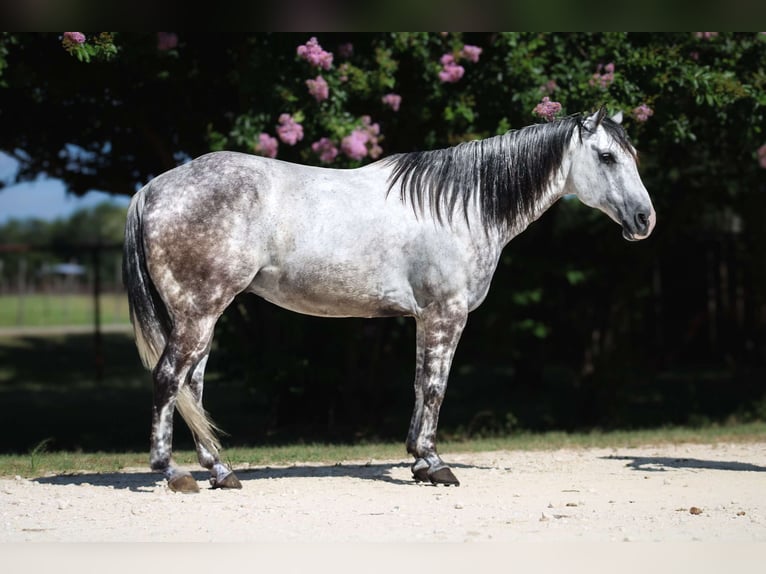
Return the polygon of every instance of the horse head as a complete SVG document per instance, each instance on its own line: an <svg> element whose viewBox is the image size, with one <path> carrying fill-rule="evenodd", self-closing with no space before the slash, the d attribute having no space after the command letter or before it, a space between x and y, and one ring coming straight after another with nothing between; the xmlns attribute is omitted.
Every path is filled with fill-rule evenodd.
<svg viewBox="0 0 766 574"><path fill-rule="evenodd" d="M656 223L656 215L650 197L639 176L637 165L637 153L621 125L622 117L621 111L610 118L606 117L605 107L581 121L579 133L573 140L573 159L567 182L568 191L575 194L584 204L601 210L621 226L624 238L631 241L643 239L650 235Z"/></svg>

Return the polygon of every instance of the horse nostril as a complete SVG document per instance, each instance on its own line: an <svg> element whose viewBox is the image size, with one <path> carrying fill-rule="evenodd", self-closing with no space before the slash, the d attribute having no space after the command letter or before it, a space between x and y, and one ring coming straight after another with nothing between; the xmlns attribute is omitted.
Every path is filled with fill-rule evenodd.
<svg viewBox="0 0 766 574"><path fill-rule="evenodd" d="M642 231L642 232L647 230L649 225L649 214L642 212L638 212L635 216L635 220L638 230Z"/></svg>

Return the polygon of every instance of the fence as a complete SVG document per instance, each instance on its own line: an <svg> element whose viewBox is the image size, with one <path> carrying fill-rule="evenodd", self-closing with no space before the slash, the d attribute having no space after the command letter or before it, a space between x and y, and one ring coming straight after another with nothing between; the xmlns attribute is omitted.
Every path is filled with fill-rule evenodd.
<svg viewBox="0 0 766 574"><path fill-rule="evenodd" d="M94 355L98 379L103 373L103 347L102 334L105 329L127 329L129 324L127 306L121 279L121 243L61 243L54 245L0 244L0 332L6 334L30 334L54 331L62 333L93 331Z"/></svg>

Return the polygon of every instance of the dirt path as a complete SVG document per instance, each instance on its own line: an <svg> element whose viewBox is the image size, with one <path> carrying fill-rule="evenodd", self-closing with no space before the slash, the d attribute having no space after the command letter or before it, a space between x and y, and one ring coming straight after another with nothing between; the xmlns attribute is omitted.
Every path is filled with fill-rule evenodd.
<svg viewBox="0 0 766 574"><path fill-rule="evenodd" d="M590 449L541 452L492 452L447 456L462 483L460 487L436 487L413 483L405 461L344 462L338 465L297 464L283 468L245 467L238 472L244 486L242 491L215 491L205 488L203 473L195 474L204 489L197 496L170 493L158 476L141 470L116 473L54 476L31 480L0 479L0 542L38 542L79 541L95 542L206 541L278 543L463 541L651 541L766 542L766 442L751 444L690 445L613 449ZM183 528L169 527L168 518Z"/></svg>

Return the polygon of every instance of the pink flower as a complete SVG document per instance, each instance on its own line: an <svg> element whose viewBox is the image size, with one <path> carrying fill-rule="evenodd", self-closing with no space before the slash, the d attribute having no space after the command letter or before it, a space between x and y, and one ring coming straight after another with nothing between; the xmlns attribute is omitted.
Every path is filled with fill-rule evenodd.
<svg viewBox="0 0 766 574"><path fill-rule="evenodd" d="M382 96L382 103L390 107L394 112L398 112L401 103L402 97L399 95L394 93L390 93Z"/></svg>
<svg viewBox="0 0 766 574"><path fill-rule="evenodd" d="M614 70L615 68L613 63L609 63L605 65L599 64L596 73L594 73L590 81L590 85L594 86L598 86L605 90L614 80ZM602 68L604 72L602 75Z"/></svg>
<svg viewBox="0 0 766 574"><path fill-rule="evenodd" d="M322 49L315 37L311 37L305 45L301 45L297 47L297 54L312 65L319 67L325 70L329 70L332 65L333 58L333 54Z"/></svg>
<svg viewBox="0 0 766 574"><path fill-rule="evenodd" d="M66 45L67 43L71 44L81 44L85 43L86 39L84 34L80 32L63 32L63 41Z"/></svg>
<svg viewBox="0 0 766 574"><path fill-rule="evenodd" d="M170 32L157 32L157 49L160 51L166 51L171 50L177 47L178 43L178 37L176 33Z"/></svg>
<svg viewBox="0 0 766 574"><path fill-rule="evenodd" d="M443 67L439 74L439 79L444 83L454 83L460 80L464 74L465 70L464 68L456 63L453 55L448 53L441 57L440 62Z"/></svg>
<svg viewBox="0 0 766 574"><path fill-rule="evenodd" d="M366 145L369 139L369 136L366 132L359 129L354 129L349 136L344 137L341 143L341 148L348 157L355 160L360 160L366 156L368 152Z"/></svg>
<svg viewBox="0 0 766 574"><path fill-rule="evenodd" d="M361 119L362 126L353 130L348 136L344 137L341 143L341 150L350 158L356 160L360 160L368 155L373 159L377 159L381 155L383 150L378 144L380 132L379 124L372 122L370 116L364 115Z"/></svg>
<svg viewBox="0 0 766 574"><path fill-rule="evenodd" d="M279 116L279 124L276 128L279 139L288 145L294 145L299 141L303 139L303 126L295 121L289 114L284 113Z"/></svg>
<svg viewBox="0 0 766 574"><path fill-rule="evenodd" d="M549 97L545 96L531 112L549 121L553 121L556 115L561 111L562 107L559 102L551 101Z"/></svg>
<svg viewBox="0 0 766 574"><path fill-rule="evenodd" d="M337 148L329 138L324 137L313 143L311 147L314 152L318 155L320 160L324 163L332 163L339 153Z"/></svg>
<svg viewBox="0 0 766 574"><path fill-rule="evenodd" d="M702 39L709 40L715 37L720 33L716 32L695 32L694 34L698 39Z"/></svg>
<svg viewBox="0 0 766 574"><path fill-rule="evenodd" d="M648 120L655 112L647 105L642 103L642 104L635 108L634 108L632 112L637 122L644 122Z"/></svg>
<svg viewBox="0 0 766 574"><path fill-rule="evenodd" d="M258 140L254 147L256 153L260 155L272 158L276 157L278 148L278 140L266 133L259 133Z"/></svg>
<svg viewBox="0 0 766 574"><path fill-rule="evenodd" d="M758 160L761 167L762 168L766 169L766 144L764 144L757 150Z"/></svg>
<svg viewBox="0 0 766 574"><path fill-rule="evenodd" d="M319 75L314 79L305 80L310 94L319 102L326 100L329 95L329 88L327 83L321 75Z"/></svg>
<svg viewBox="0 0 766 574"><path fill-rule="evenodd" d="M472 45L465 45L461 51L461 56L474 63L478 62L480 54L483 52L482 48Z"/></svg>

